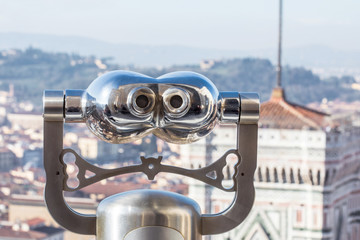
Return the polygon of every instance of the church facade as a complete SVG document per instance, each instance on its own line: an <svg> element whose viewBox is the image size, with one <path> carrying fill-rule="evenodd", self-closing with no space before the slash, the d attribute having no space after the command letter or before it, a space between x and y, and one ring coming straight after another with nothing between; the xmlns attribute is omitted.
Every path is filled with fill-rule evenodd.
<svg viewBox="0 0 360 240"><path fill-rule="evenodd" d="M356 240L360 239L360 128L350 116L335 120L331 116L287 101L283 89L278 88L273 91L271 99L261 105L261 109L259 129L258 166L254 177L256 192L255 202L252 210L244 222L235 229L228 233L212 237L212 239L237 240L262 240L266 239L279 240L287 239L300 240L336 240L343 239ZM227 150L234 147L236 136L235 126L224 126L217 129L211 143L217 148L213 153L213 159L216 159ZM194 144L181 146L181 159L189 159L189 168L197 168L205 165L206 140ZM211 192L211 204L212 212L220 212L230 205L233 198L233 194L227 194L214 188ZM197 181L189 180L189 196L199 202L203 210L205 205L206 190L205 185ZM231 180L225 180L223 184L232 184ZM231 175L226 178L231 179Z"/></svg>

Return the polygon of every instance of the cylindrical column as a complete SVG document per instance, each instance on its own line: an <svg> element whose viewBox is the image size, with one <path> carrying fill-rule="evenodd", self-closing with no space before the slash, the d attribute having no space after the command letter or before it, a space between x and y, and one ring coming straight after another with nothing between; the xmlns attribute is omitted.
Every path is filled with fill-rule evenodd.
<svg viewBox="0 0 360 240"><path fill-rule="evenodd" d="M241 103L239 93L237 92L220 92L220 94L218 106L218 117L221 123L233 123L238 124L239 120L241 107L240 108Z"/></svg>
<svg viewBox="0 0 360 240"><path fill-rule="evenodd" d="M258 94L256 93L240 93L241 103L241 107L240 124L258 124L259 119L260 105L260 99Z"/></svg>
<svg viewBox="0 0 360 240"><path fill-rule="evenodd" d="M61 90L45 90L43 96L43 117L45 121L63 121L64 117L64 92Z"/></svg>
<svg viewBox="0 0 360 240"><path fill-rule="evenodd" d="M200 207L196 202L182 195L168 192L153 190L139 190L118 194L107 198L100 203L97 210L97 240L112 240L116 239L133 240L201 240L200 229Z"/></svg>
<svg viewBox="0 0 360 240"><path fill-rule="evenodd" d="M84 122L85 120L85 113L84 109L86 105L86 100L83 96L86 92L82 90L66 90L65 92L64 105L64 113L65 121L68 122Z"/></svg>

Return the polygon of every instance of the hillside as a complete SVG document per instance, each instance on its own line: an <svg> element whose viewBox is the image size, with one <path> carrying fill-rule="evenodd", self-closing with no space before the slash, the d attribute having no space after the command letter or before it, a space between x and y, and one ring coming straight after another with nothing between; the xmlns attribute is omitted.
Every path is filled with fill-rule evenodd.
<svg viewBox="0 0 360 240"><path fill-rule="evenodd" d="M216 62L207 70L200 69L200 65L180 65L161 69L155 68L139 68L131 66L119 66L111 63L110 58L99 59L94 56L82 56L75 54L45 52L39 49L29 48L25 50L6 50L0 51L0 89L7 90L10 83L15 85L15 94L18 99L30 100L35 103L41 105L41 97L44 89L84 89L100 74L110 70L123 69L136 71L154 77L173 71L188 70L200 73L211 79L221 91L249 91L260 92L262 101L269 99L271 89L275 86L276 73L274 65L268 60L251 58L226 60ZM334 77L322 80L310 71L303 68L293 68L286 65L283 72L283 81L289 100L303 104L320 101L324 98L331 100L338 99L346 101L360 100L360 91L353 90L350 86L355 80L351 77L338 78Z"/></svg>
<svg viewBox="0 0 360 240"><path fill-rule="evenodd" d="M100 58L106 56L112 56L117 63L124 64L134 64L144 66L170 66L176 64L192 64L200 62L202 59L241 58L252 56L268 59L275 62L277 58L277 51L273 48L258 49L226 50L210 48L202 48L177 45L147 45L124 43L113 43L85 37L60 35L7 32L0 32L0 49L8 49L12 48L25 49L30 46L48 51L64 52L68 53L75 52L82 55L90 55L94 54ZM284 46L283 57L283 62L292 66L305 66L310 68L335 69L341 68L351 70L359 74L360 51L355 50L351 51L347 51L336 49L322 45L303 45L305 46L290 47Z"/></svg>

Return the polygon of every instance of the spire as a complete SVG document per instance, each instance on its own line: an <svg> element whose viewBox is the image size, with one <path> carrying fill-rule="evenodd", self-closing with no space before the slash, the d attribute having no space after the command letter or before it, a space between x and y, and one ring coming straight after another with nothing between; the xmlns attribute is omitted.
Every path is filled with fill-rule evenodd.
<svg viewBox="0 0 360 240"><path fill-rule="evenodd" d="M321 112L287 101L284 90L282 87L282 70L281 65L282 43L282 0L279 0L279 21L278 44L278 60L276 69L277 77L277 84L273 91L270 100L261 104L260 113L260 126L264 128L291 129L322 129L328 126L330 126L331 122L328 118L328 114Z"/></svg>
<svg viewBox="0 0 360 240"><path fill-rule="evenodd" d="M271 99L269 100L274 101L282 101L280 100L286 101L285 94L284 90L280 87L277 87L273 89L271 97Z"/></svg>
<svg viewBox="0 0 360 240"><path fill-rule="evenodd" d="M277 88L281 88L282 86L281 80L282 76L281 62L282 46L282 0L279 0L279 20L278 45L278 61L276 70L277 74Z"/></svg>

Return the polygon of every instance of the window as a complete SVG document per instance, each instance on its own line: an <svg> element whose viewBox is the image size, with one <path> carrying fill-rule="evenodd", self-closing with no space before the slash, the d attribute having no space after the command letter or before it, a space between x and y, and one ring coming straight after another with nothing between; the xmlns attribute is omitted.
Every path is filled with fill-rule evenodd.
<svg viewBox="0 0 360 240"><path fill-rule="evenodd" d="M305 212L304 207L300 206L299 206L294 209L294 227L298 228L302 228L305 227Z"/></svg>
<svg viewBox="0 0 360 240"><path fill-rule="evenodd" d="M261 167L259 167L258 170L258 176L259 182L262 182L263 180L262 172L261 171Z"/></svg>
<svg viewBox="0 0 360 240"><path fill-rule="evenodd" d="M291 167L290 172L290 179L291 183L295 183L295 178L294 177L293 170Z"/></svg>
<svg viewBox="0 0 360 240"><path fill-rule="evenodd" d="M326 211L324 211L323 216L323 227L325 228L329 228L330 227L329 224L328 220L329 216L329 213Z"/></svg>
<svg viewBox="0 0 360 240"><path fill-rule="evenodd" d="M282 169L282 181L283 183L287 183L286 174L285 169Z"/></svg>
<svg viewBox="0 0 360 240"><path fill-rule="evenodd" d="M313 209L313 217L312 222L313 224L313 228L316 229L319 227L319 222L320 224L319 219L319 211L317 209Z"/></svg>
<svg viewBox="0 0 360 240"><path fill-rule="evenodd" d="M266 168L266 182L271 182L270 175L270 173L269 168Z"/></svg>
<svg viewBox="0 0 360 240"><path fill-rule="evenodd" d="M274 170L274 182L278 183L279 182L278 177L277 169L275 167Z"/></svg>
<svg viewBox="0 0 360 240"><path fill-rule="evenodd" d="M303 221L303 211L301 209L297 209L299 210L296 210L296 222L297 224L301 224Z"/></svg>
<svg viewBox="0 0 360 240"><path fill-rule="evenodd" d="M299 184L303 184L303 179L302 178L301 171L302 170L298 169L298 174L297 175Z"/></svg>
<svg viewBox="0 0 360 240"><path fill-rule="evenodd" d="M309 178L312 185L314 185L314 181L313 176L311 168L309 171Z"/></svg>

